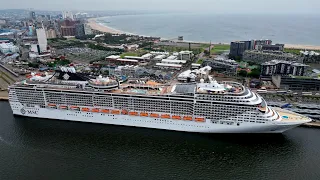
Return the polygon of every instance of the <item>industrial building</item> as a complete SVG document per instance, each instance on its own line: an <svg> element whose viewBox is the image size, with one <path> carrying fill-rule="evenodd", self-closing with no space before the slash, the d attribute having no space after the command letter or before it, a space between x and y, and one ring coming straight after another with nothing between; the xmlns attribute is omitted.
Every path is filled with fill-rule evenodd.
<svg viewBox="0 0 320 180"><path fill-rule="evenodd" d="M271 60L273 61L266 62L262 64L261 65L261 75L266 76L278 75L282 75L282 76L286 75L303 76L305 73L307 69L308 65L303 64L299 63L292 62L280 60Z"/></svg>
<svg viewBox="0 0 320 180"><path fill-rule="evenodd" d="M262 63L276 59L279 60L281 60L293 62L297 62L302 63L303 61L303 57L295 55L290 53L286 53L281 51L264 51L252 50L248 50L244 52L243 56L243 60L258 63Z"/></svg>

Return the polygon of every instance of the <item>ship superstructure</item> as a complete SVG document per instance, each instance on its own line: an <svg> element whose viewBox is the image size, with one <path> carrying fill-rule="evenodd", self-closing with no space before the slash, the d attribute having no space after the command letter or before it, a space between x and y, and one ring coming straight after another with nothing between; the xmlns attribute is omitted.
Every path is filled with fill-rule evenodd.
<svg viewBox="0 0 320 180"><path fill-rule="evenodd" d="M311 121L309 118L286 110L269 107L261 96L237 82L217 82L211 77L207 83L202 79L200 83L170 84L160 84L153 81L129 81L124 83L116 78L99 76L93 79L79 75L70 68L64 69L53 75L36 76L34 73L28 80L11 85L9 92L9 101L14 114L24 116L53 119L120 125L152 128L181 131L211 133L280 133L304 123ZM80 81L77 77L82 77Z"/></svg>

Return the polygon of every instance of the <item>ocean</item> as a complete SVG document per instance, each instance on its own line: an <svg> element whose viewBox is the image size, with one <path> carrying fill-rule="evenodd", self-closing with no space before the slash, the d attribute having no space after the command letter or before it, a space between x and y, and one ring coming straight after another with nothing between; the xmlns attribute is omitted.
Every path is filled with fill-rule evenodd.
<svg viewBox="0 0 320 180"><path fill-rule="evenodd" d="M160 14L121 15L99 18L97 21L102 24L115 29L130 33L148 36L155 36L170 39L177 39L178 36L184 36L184 40L202 42L227 43L238 40L261 39L271 39L275 43L279 43L305 45L320 45L320 32L320 16L314 15L283 15L270 14L266 15L258 14L247 14L249 15L239 14L189 13L165 13Z"/></svg>
<svg viewBox="0 0 320 180"><path fill-rule="evenodd" d="M205 180L220 179L302 179L315 180L320 179L319 165L320 161L320 129L306 128L299 127L281 134L275 135L233 135L217 134L219 135L178 132L152 129L118 126L73 122L13 116L8 102L0 102L0 180L22 180L29 179L36 180L93 179L97 180L102 179L131 179L147 180L152 179L201 179Z"/></svg>

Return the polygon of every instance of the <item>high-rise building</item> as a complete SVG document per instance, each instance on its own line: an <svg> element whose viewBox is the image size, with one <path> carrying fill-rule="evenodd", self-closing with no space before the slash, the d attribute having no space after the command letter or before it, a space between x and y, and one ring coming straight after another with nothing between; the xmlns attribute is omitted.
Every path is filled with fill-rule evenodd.
<svg viewBox="0 0 320 180"><path fill-rule="evenodd" d="M238 57L240 58L242 57L245 50L246 50L246 46L250 46L248 45L244 42L238 41L236 42L231 42L230 47L230 58L234 58Z"/></svg>
<svg viewBox="0 0 320 180"><path fill-rule="evenodd" d="M38 42L39 48L39 53L46 52L47 50L47 39L46 32L44 28L38 28L36 29Z"/></svg>
<svg viewBox="0 0 320 180"><path fill-rule="evenodd" d="M272 43L272 41L270 40L249 40L247 41L239 41L231 42L230 47L230 55L229 53L230 58L235 58L237 57L242 58L244 53L244 51L249 50L253 50L258 48L259 46L261 50L261 46L266 45L271 45Z"/></svg>
<svg viewBox="0 0 320 180"><path fill-rule="evenodd" d="M265 76L280 75L286 75L303 76L308 66L304 64L286 61L276 60L271 60L273 61L266 62L262 64L261 65L261 75Z"/></svg>
<svg viewBox="0 0 320 180"><path fill-rule="evenodd" d="M91 27L87 24L85 24L84 27L85 35L89 35L93 34Z"/></svg>
<svg viewBox="0 0 320 180"><path fill-rule="evenodd" d="M50 39L57 38L57 37L56 33L54 29L48 29L46 32L47 39Z"/></svg>
<svg viewBox="0 0 320 180"><path fill-rule="evenodd" d="M32 20L35 20L36 19L36 15L34 11L30 11L30 16L28 17Z"/></svg>
<svg viewBox="0 0 320 180"><path fill-rule="evenodd" d="M76 21L72 21L72 20L67 19L65 20L61 23L60 31L62 36L75 36L76 34L76 30L75 26L77 23Z"/></svg>
<svg viewBox="0 0 320 180"><path fill-rule="evenodd" d="M76 24L75 27L75 36L81 36L79 37L84 36L85 36L85 31L84 24L80 23L82 24Z"/></svg>

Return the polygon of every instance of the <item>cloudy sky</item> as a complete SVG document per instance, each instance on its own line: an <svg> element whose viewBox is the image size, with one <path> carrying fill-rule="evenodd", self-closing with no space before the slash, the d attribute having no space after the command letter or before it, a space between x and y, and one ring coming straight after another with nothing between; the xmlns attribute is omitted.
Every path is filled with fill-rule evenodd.
<svg viewBox="0 0 320 180"><path fill-rule="evenodd" d="M320 13L319 9L320 5L320 0L0 0L1 9L25 9L32 8L38 10L115 10L139 10L162 11L178 11L209 12L228 13L232 12L239 13Z"/></svg>

